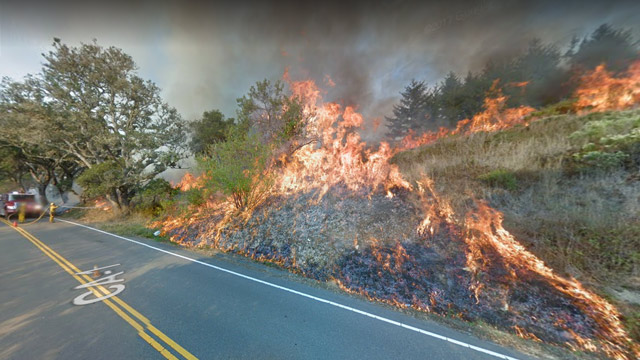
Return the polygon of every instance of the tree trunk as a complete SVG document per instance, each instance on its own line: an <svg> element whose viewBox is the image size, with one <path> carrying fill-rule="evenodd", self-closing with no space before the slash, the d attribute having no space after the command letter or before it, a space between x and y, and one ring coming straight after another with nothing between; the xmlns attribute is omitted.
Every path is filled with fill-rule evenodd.
<svg viewBox="0 0 640 360"><path fill-rule="evenodd" d="M46 195L46 190L47 186L50 182L51 178L50 174L45 174L38 176L35 171L31 171L30 174L36 185L40 200L41 204L45 205L49 203Z"/></svg>
<svg viewBox="0 0 640 360"><path fill-rule="evenodd" d="M22 192L26 192L28 188L28 186L23 177L19 182L21 189Z"/></svg>
<svg viewBox="0 0 640 360"><path fill-rule="evenodd" d="M43 183L37 183L37 189L39 196L39 197L41 204L46 205L49 203L46 194L47 185L49 184Z"/></svg>
<svg viewBox="0 0 640 360"><path fill-rule="evenodd" d="M114 213L119 214L122 212L120 203L118 201L118 197L115 190L114 189L111 193L106 195L106 198L112 206L112 209Z"/></svg>
<svg viewBox="0 0 640 360"><path fill-rule="evenodd" d="M130 210L130 202L129 193L126 188L123 187L117 190L118 197L118 201L120 205L122 213L125 215L129 214Z"/></svg>
<svg viewBox="0 0 640 360"><path fill-rule="evenodd" d="M63 203L66 203L68 200L68 196L59 184L60 183L55 182L51 185L53 185L56 190L57 190L59 195L62 200Z"/></svg>

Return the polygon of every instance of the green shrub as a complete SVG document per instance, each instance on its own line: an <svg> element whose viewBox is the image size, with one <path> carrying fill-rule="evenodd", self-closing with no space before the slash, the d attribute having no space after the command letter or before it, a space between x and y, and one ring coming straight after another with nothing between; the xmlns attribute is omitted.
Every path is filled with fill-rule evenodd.
<svg viewBox="0 0 640 360"><path fill-rule="evenodd" d="M479 176L478 179L484 182L493 187L500 187L512 191L517 189L518 185L516 177L511 171L506 170L502 169L498 169L485 174Z"/></svg>
<svg viewBox="0 0 640 360"><path fill-rule="evenodd" d="M124 165L123 161L118 161L110 160L95 165L90 168L85 169L77 179L78 184L83 187L83 195L86 197L98 197L106 195L111 195L118 186L122 180L124 169Z"/></svg>
<svg viewBox="0 0 640 360"><path fill-rule="evenodd" d="M580 153L574 154L574 159L580 163L589 167L601 169L610 169L622 166L629 157L629 155L623 152L617 151L612 153L599 151L589 151L585 153Z"/></svg>
<svg viewBox="0 0 640 360"><path fill-rule="evenodd" d="M189 204L197 207L203 205L205 201L202 190L197 188L192 188L188 190L184 192L184 193Z"/></svg>
<svg viewBox="0 0 640 360"><path fill-rule="evenodd" d="M592 168L599 169L610 169L623 166L631 154L637 151L638 144L640 144L640 114L635 111L627 111L623 112L611 112L591 114L582 118L587 121L576 131L570 134L569 138L576 149L572 155L578 169Z"/></svg>
<svg viewBox="0 0 640 360"><path fill-rule="evenodd" d="M640 113L628 112L620 112L596 114L585 117L587 121L580 129L569 135L569 139L576 145L587 143L595 144L611 150L617 149L621 149L640 140Z"/></svg>
<svg viewBox="0 0 640 360"><path fill-rule="evenodd" d="M133 200L135 203L136 210L148 215L157 216L169 205L172 200L173 196L177 194L178 190L174 189L169 182L161 178L157 178L150 181L139 190Z"/></svg>
<svg viewBox="0 0 640 360"><path fill-rule="evenodd" d="M635 144L640 142L640 127L632 129L630 132L623 134L618 134L604 137L600 139L600 142L606 147L612 148L611 147L623 149L629 148Z"/></svg>
<svg viewBox="0 0 640 360"><path fill-rule="evenodd" d="M528 117L544 117L574 113L575 111L574 105L577 99L567 99L569 100L564 100L554 104L549 105L545 107L531 113Z"/></svg>
<svg viewBox="0 0 640 360"><path fill-rule="evenodd" d="M209 156L198 159L199 167L205 175L204 182L205 195L218 191L230 196L236 208L240 210L252 206L263 197L264 193L268 187L269 178L266 174L266 170L271 151L270 147L262 143L257 134L249 133L238 127L234 127L230 131L226 141L214 144L211 148Z"/></svg>

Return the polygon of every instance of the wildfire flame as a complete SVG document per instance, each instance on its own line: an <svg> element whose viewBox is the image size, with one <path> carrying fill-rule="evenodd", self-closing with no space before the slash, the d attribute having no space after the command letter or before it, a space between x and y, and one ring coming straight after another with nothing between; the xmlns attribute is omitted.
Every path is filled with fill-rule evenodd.
<svg viewBox="0 0 640 360"><path fill-rule="evenodd" d="M587 72L579 77L579 85L574 94L576 101L574 105L575 109L582 113L589 112L598 112L610 110L623 110L636 106L640 101L640 59L631 64L625 72L617 76L613 73L607 70L604 64L597 66L594 70ZM418 135L412 131L403 138L399 147L405 150L431 143L443 137L454 134L469 134L477 132L490 132L509 128L515 125L526 124L525 118L536 109L526 106L522 106L515 108L506 108L507 97L502 94L495 81L489 93L496 93L495 97L487 96L484 101L483 110L470 119L464 119L458 122L456 129L452 130L441 128L437 131L428 131ZM508 85L524 89L529 84L526 82L510 83Z"/></svg>
<svg viewBox="0 0 640 360"><path fill-rule="evenodd" d="M477 211L467 213L465 225L467 235L465 239L468 246L467 265L473 273L477 273L491 265L491 259L485 255L486 249L491 249L497 252L508 271L508 281L517 281L522 270L531 271L541 276L558 291L569 296L573 303L599 325L596 334L602 344L602 350L609 355L618 359L626 359L625 350L626 346L632 342L624 329L620 320L620 315L615 307L599 296L587 290L576 279L566 279L557 275L539 259L523 247L502 225L503 215L498 211L491 208L484 202L477 202ZM594 351L598 348L590 339L586 339L567 328L579 345L585 350ZM476 282L476 296L478 297L482 286L481 282ZM636 354L640 354L640 349L635 347Z"/></svg>
<svg viewBox="0 0 640 360"><path fill-rule="evenodd" d="M598 66L592 71L587 73L580 77L580 84L578 88L575 92L576 101L575 106L578 110L584 112L595 111L618 110L627 109L639 103L640 103L640 59L631 64L625 73L620 76L616 76L611 72L607 70L604 64Z"/></svg>
<svg viewBox="0 0 640 360"><path fill-rule="evenodd" d="M96 200L95 201L95 207L99 208L102 210L107 211L111 210L111 207L105 199L98 199Z"/></svg>
<svg viewBox="0 0 640 360"><path fill-rule="evenodd" d="M276 188L279 194L288 195L313 189L321 189L320 198L334 185L342 184L352 191L358 191L363 189L374 190L381 186L387 191L394 187L410 187L409 183L403 179L397 167L392 165L388 161L395 153L388 143L382 141L377 150L369 149L356 130L363 125L363 117L350 106L343 107L336 103L322 103L320 92L312 80L290 83L294 95L306 100L304 108L305 115L310 116L310 122L307 128L307 136L319 140L303 146L288 159L283 159L284 168L277 182Z"/></svg>
<svg viewBox="0 0 640 360"><path fill-rule="evenodd" d="M194 188L198 188L202 185L199 185L199 179L195 177L190 173L187 172L182 178L181 180L175 187L181 190L182 191L187 191Z"/></svg>
<svg viewBox="0 0 640 360"><path fill-rule="evenodd" d="M491 132L509 128L519 124L526 124L526 116L536 109L526 106L522 106L514 108L506 108L506 102L509 98L502 94L501 90L497 88L497 80L492 87L491 93L498 94L494 97L487 96L484 100L483 111L475 115L470 119L466 119L460 120L457 124L456 129L452 130L442 127L437 132L429 131L422 134L416 137L415 133L411 131L401 142L400 148L404 150L411 149L423 145L428 144L448 135L461 134L467 135L479 132ZM517 86L522 87L526 86L527 82L517 83Z"/></svg>

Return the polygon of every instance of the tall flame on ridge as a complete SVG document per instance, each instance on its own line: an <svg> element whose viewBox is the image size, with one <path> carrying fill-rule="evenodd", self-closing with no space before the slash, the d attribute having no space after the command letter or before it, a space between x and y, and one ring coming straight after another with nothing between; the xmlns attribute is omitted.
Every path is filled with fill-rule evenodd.
<svg viewBox="0 0 640 360"><path fill-rule="evenodd" d="M622 110L634 106L640 102L640 59L630 65L626 72L618 76L607 70L604 64L598 66L592 71L587 73L580 77L580 84L575 93L577 100L575 106L578 110L587 112L613 110Z"/></svg>

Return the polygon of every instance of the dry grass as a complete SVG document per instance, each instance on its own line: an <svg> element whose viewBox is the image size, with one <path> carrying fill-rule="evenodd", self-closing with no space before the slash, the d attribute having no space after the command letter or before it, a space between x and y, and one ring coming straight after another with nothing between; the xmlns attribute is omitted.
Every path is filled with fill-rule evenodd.
<svg viewBox="0 0 640 360"><path fill-rule="evenodd" d="M535 121L526 127L522 126L496 133L477 133L470 136L456 136L445 138L433 144L399 154L394 159L406 177L415 181L426 175L434 180L438 191L448 197L458 214L465 214L472 198L486 199L505 214L506 224L551 265L558 270L577 274L575 270L596 278L609 278L616 275L640 275L639 255L640 239L634 239L640 220L640 186L632 174L638 170L631 168L577 173L571 169L572 155L583 147L586 140L570 140L570 135L596 121L612 118L625 119L639 117L640 111L593 114L585 116L565 115L550 117ZM616 249L606 249L612 259L604 262L599 253L598 265L593 265L585 251L603 252L605 245L615 245ZM600 244L605 238L625 237L621 244ZM582 243L589 244L589 249L579 249ZM499 185L508 180L504 186Z"/></svg>
<svg viewBox="0 0 640 360"><path fill-rule="evenodd" d="M417 180L426 175L432 178L440 191L446 194L458 212L464 213L469 198L477 196L484 197L497 190L485 186L481 179L482 176L496 170L512 172L520 185L539 181L544 177L548 182L561 167L571 147L567 139L568 134L579 128L580 124L573 116L557 116L532 123L528 128L522 126L498 133L477 133L467 137L459 136L446 138L433 144L397 155L394 160L400 167L402 172L411 180Z"/></svg>

